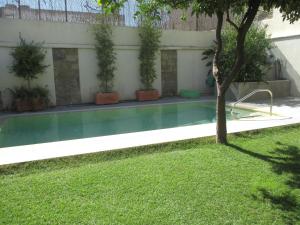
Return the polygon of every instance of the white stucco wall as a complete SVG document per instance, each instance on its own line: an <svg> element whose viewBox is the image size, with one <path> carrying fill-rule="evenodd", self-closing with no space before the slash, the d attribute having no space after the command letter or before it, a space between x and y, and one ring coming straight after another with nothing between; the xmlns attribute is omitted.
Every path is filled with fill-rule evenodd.
<svg viewBox="0 0 300 225"><path fill-rule="evenodd" d="M209 94L213 91L206 85L207 71L206 64L207 62L200 60L204 57L202 55L203 51L196 50L179 50L178 53L178 90L184 89L188 89L201 90L202 95L203 94Z"/></svg>
<svg viewBox="0 0 300 225"><path fill-rule="evenodd" d="M277 10L275 10L272 19L264 20L263 23L267 26L267 30L274 44L272 51L277 58L281 60L282 64L282 68L283 76L291 81L291 95L299 97L300 95L300 62L299 58L300 46L300 21L295 22L294 24L290 24L289 21L283 21L281 13Z"/></svg>
<svg viewBox="0 0 300 225"><path fill-rule="evenodd" d="M267 19L261 22L266 25L267 25L267 29L269 34L272 39L274 38L287 37L298 35L300 35L300 21L297 21L292 24L291 25L289 21L285 20L284 22L283 19L282 14L278 11L280 10L274 10L273 15L274 16L270 19Z"/></svg>
<svg viewBox="0 0 300 225"><path fill-rule="evenodd" d="M300 36L297 37L289 38L278 39L274 40L274 42L275 48L272 50L275 56L281 60L282 64L282 68L283 76L286 78L291 81L291 95L294 96L300 97L300 61L299 57L300 49Z"/></svg>
<svg viewBox="0 0 300 225"><path fill-rule="evenodd" d="M97 91L99 83L96 76L98 70L96 57L94 47L94 40L91 26L85 24L57 23L34 21L27 21L4 19L0 19L0 27L1 31L0 40L0 89L5 104L9 102L8 93L4 90L20 85L22 81L9 73L8 67L11 63L11 57L9 54L12 48L18 45L20 32L27 41L33 40L37 42L44 42L44 45L47 50L47 55L45 64L49 65L46 72L35 82L44 86L47 85L51 94L51 101L54 105L56 101L55 94L55 89L52 54L52 48L78 48L79 65L80 75L80 83L82 102L92 102ZM214 38L214 32L163 31L161 42L161 49L173 49L178 50L178 90L183 89L194 89L203 92L207 92L205 81L207 69L201 59L201 55L202 51L211 45ZM140 42L137 29L122 27L115 27L113 33L113 38L117 55L117 68L115 80L115 90L118 91L122 100L133 99L135 98L134 92L141 87L139 75L139 62L138 58ZM156 63L156 69L158 77L153 86L161 92L161 70L160 53L158 53Z"/></svg>

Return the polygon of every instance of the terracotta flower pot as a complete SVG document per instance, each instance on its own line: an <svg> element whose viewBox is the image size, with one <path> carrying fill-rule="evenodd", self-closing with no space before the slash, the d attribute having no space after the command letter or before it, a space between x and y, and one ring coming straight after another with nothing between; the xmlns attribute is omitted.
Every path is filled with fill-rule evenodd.
<svg viewBox="0 0 300 225"><path fill-rule="evenodd" d="M99 105L110 104L115 104L119 102L119 96L117 92L105 93L101 93L101 92L96 94L95 104Z"/></svg>
<svg viewBox="0 0 300 225"><path fill-rule="evenodd" d="M22 112L31 111L32 109L32 105L30 100L28 99L16 99L15 101L16 111L18 112Z"/></svg>
<svg viewBox="0 0 300 225"><path fill-rule="evenodd" d="M32 101L32 110L34 111L38 111L43 110L47 108L47 106L46 102L44 98L33 98Z"/></svg>
<svg viewBox="0 0 300 225"><path fill-rule="evenodd" d="M156 100L160 98L158 90L152 89L154 90L140 90L136 91L136 97L138 101L143 101Z"/></svg>

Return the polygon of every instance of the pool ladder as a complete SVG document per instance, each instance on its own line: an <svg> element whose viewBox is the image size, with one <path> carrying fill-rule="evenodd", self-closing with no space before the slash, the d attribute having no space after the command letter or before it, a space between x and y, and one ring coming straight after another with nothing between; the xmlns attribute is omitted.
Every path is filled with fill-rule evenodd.
<svg viewBox="0 0 300 225"><path fill-rule="evenodd" d="M270 97L270 116L272 116L273 112L272 113L273 107L273 94L271 90L267 89L257 89L253 91L245 96L234 103L232 105L231 114L234 114L233 110L236 108L236 105L244 101L257 93L265 92L269 93Z"/></svg>

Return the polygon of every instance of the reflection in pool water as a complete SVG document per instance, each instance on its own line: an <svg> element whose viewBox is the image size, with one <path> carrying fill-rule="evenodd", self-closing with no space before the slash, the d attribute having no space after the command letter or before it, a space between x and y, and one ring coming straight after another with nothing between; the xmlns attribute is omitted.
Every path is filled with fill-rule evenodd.
<svg viewBox="0 0 300 225"><path fill-rule="evenodd" d="M194 103L178 103L174 104L150 105L146 106L125 108L105 109L77 112L54 113L41 115L21 116L9 118L1 125L0 140L0 147L5 147L49 142L84 138L125 133L151 130L209 123L215 122L215 105L213 102L207 103ZM245 110L238 110L242 117L252 112ZM228 112L227 119L233 119Z"/></svg>

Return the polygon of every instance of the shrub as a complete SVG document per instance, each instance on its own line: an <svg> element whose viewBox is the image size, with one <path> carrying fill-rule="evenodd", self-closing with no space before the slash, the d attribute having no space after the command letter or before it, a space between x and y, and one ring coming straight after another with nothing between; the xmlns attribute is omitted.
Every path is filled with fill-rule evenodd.
<svg viewBox="0 0 300 225"><path fill-rule="evenodd" d="M263 27L257 24L253 24L248 33L246 38L245 45L245 63L242 68L238 75L234 81L237 82L257 82L262 81L270 64L269 59L268 52L272 47L272 42L268 37L266 31L266 27ZM223 51L220 58L220 63L221 73L228 74L232 67L234 63L235 57L236 37L237 33L235 29L230 26L226 26L222 36L224 44ZM210 59L213 57L215 51L216 45L214 45L209 49L203 52L203 56L204 54L203 60ZM207 83L212 86L211 78L212 74L212 70L210 70L208 76ZM213 66L211 61L206 64L211 68Z"/></svg>
<svg viewBox="0 0 300 225"><path fill-rule="evenodd" d="M20 87L16 87L12 89L8 89L10 90L14 100L20 99L18 100L30 100L28 99L32 98L32 93L27 87L21 86Z"/></svg>
<svg viewBox="0 0 300 225"><path fill-rule="evenodd" d="M18 111L25 111L32 110L32 103L34 98L44 102L48 104L49 91L45 88L37 86L38 87L31 88L31 81L38 78L38 75L43 73L48 66L43 64L45 57L46 52L43 48L41 43L37 43L33 42L28 43L20 36L20 42L18 46L10 53L13 58L13 62L10 68L10 72L16 76L22 78L27 82L27 86L16 87L10 90L12 94L15 104L17 99L19 100L27 102L16 107Z"/></svg>
<svg viewBox="0 0 300 225"><path fill-rule="evenodd" d="M104 23L95 25L94 33L95 33L96 44L95 48L96 48L97 59L98 59L99 72L97 75L101 83L100 84L100 90L103 92L112 92L114 75L116 68L115 63L116 59L116 55L114 51L114 44L112 40L112 30L110 25Z"/></svg>
<svg viewBox="0 0 300 225"><path fill-rule="evenodd" d="M38 86L28 89L28 87L22 86L18 87L16 87L12 89L8 89L11 91L13 98L13 99L26 100L30 100L33 98L40 98L46 101L47 103L49 100L49 90L46 88Z"/></svg>
<svg viewBox="0 0 300 225"><path fill-rule="evenodd" d="M156 54L159 49L160 39L161 35L161 31L154 27L153 23L149 21L144 21L139 29L139 35L141 39L141 47L139 56L140 64L140 72L141 82L145 90L149 90L153 89L153 83L154 81L157 77L155 69L155 58Z"/></svg>
<svg viewBox="0 0 300 225"><path fill-rule="evenodd" d="M40 43L36 43L33 41L29 43L27 43L21 36L20 38L20 42L18 46L11 52L11 56L13 57L13 62L11 67L10 68L10 72L14 74L16 76L22 78L27 81L27 88L30 89L31 87L31 81L38 78L38 74L42 74L48 66L43 64L43 62L45 58L46 51L42 48L42 44Z"/></svg>
<svg viewBox="0 0 300 225"><path fill-rule="evenodd" d="M49 100L49 91L48 89L44 87L37 86L31 89L31 94L33 98L41 98L47 101Z"/></svg>

